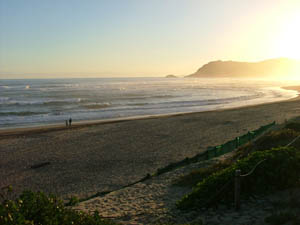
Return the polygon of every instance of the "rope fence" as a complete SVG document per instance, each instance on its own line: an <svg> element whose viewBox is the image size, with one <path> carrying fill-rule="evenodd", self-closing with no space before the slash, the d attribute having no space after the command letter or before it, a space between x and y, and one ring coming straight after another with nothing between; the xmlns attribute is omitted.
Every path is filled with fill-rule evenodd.
<svg viewBox="0 0 300 225"><path fill-rule="evenodd" d="M252 168L252 170L246 174L242 175L240 170L239 169L235 171L235 180L234 199L235 209L238 210L240 209L240 204L241 186L241 179L242 177L246 177L252 175L256 169L259 165L266 161L266 159L264 159L260 161Z"/></svg>
<svg viewBox="0 0 300 225"><path fill-rule="evenodd" d="M295 138L295 139L285 146L286 147L288 147L298 140L300 137L300 135Z"/></svg>
<svg viewBox="0 0 300 225"><path fill-rule="evenodd" d="M238 210L239 210L241 205L240 201L241 191L241 178L246 177L247 177L253 174L257 167L261 164L267 160L265 159L264 159L260 161L246 174L241 175L241 170L236 170L235 172L235 176L234 195L234 199L235 209ZM290 146L297 141L300 137L300 135L298 136L285 146L285 147L289 147ZM221 189L222 192L228 185L232 180L230 179ZM218 195L221 193L219 192L216 194ZM214 195L213 197L215 197Z"/></svg>
<svg viewBox="0 0 300 225"><path fill-rule="evenodd" d="M218 189L218 191L203 204L202 205L200 208L209 206L211 204L221 199L223 194L225 193L232 183L233 182L234 182L233 187L234 185L234 205L236 210L239 210L241 205L240 201L241 191L241 179L242 177L246 177L252 175L258 166L267 160L265 159L260 161L246 174L241 175L241 170L239 170L239 169L235 171L235 176L229 179L222 187Z"/></svg>

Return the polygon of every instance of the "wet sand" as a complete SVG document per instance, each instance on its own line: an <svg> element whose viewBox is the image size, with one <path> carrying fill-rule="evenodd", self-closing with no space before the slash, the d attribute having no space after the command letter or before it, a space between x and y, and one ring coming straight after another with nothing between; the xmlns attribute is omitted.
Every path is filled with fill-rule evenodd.
<svg viewBox="0 0 300 225"><path fill-rule="evenodd" d="M159 168L206 150L207 147L221 144L247 132L274 121L281 123L288 119L300 115L300 100L298 98L287 101L215 111L182 114L166 116L103 122L93 122L76 124L70 129L58 125L36 128L29 128L0 131L0 187L12 185L16 193L20 193L23 189L40 190L56 194L62 197L73 195L80 197L86 197L98 192L115 190L142 178L148 173L153 173ZM37 166L42 163L49 163L42 166ZM35 166L39 168L30 168Z"/></svg>

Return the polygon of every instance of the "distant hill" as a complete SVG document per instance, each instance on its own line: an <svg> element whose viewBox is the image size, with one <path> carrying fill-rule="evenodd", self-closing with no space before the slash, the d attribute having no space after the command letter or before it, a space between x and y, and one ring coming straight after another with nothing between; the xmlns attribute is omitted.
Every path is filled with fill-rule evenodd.
<svg viewBox="0 0 300 225"><path fill-rule="evenodd" d="M194 73L189 75L185 77L253 77L257 78L262 77L269 77L276 78L293 74L293 75L298 71L299 74L300 65L299 61L294 60L285 58L279 58L275 59L272 59L259 62L247 62L225 61L213 61L208 63L204 65L200 68Z"/></svg>

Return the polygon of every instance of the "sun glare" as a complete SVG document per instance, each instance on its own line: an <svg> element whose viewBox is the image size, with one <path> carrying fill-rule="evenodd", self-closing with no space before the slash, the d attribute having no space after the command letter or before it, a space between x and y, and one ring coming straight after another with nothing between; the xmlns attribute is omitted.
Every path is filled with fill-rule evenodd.
<svg viewBox="0 0 300 225"><path fill-rule="evenodd" d="M274 47L277 55L282 57L286 57L300 60L300 28L299 30L300 24L300 15L298 14L294 14L287 19L283 21L282 22L279 30L275 38L275 45Z"/></svg>

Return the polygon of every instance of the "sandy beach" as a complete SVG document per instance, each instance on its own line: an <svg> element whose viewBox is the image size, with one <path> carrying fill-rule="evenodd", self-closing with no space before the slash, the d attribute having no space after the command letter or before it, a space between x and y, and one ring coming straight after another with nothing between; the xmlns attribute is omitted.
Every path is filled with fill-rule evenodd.
<svg viewBox="0 0 300 225"><path fill-rule="evenodd" d="M51 224L101 225L106 224L147 225L300 225L300 32L297 28L300 22L300 0L282 1L260 1L256 3L232 0L216 1L154 1L129 0L103 1L99 0L71 1L7 1L0 1L0 225Z"/></svg>
<svg viewBox="0 0 300 225"><path fill-rule="evenodd" d="M205 150L210 146L221 144L247 132L274 121L281 123L300 114L300 102L298 98L287 101L230 109L196 113L191 113L140 119L131 119L119 121L112 121L103 123L91 122L87 124L76 124L70 129L60 126L6 130L0 131L0 187L12 185L16 194L25 189L40 190L50 193L54 193L64 198L73 195L83 198L99 192L116 190L143 177L148 173L152 174L158 169L171 163L194 155ZM37 168L31 168L45 162L44 166Z"/></svg>

